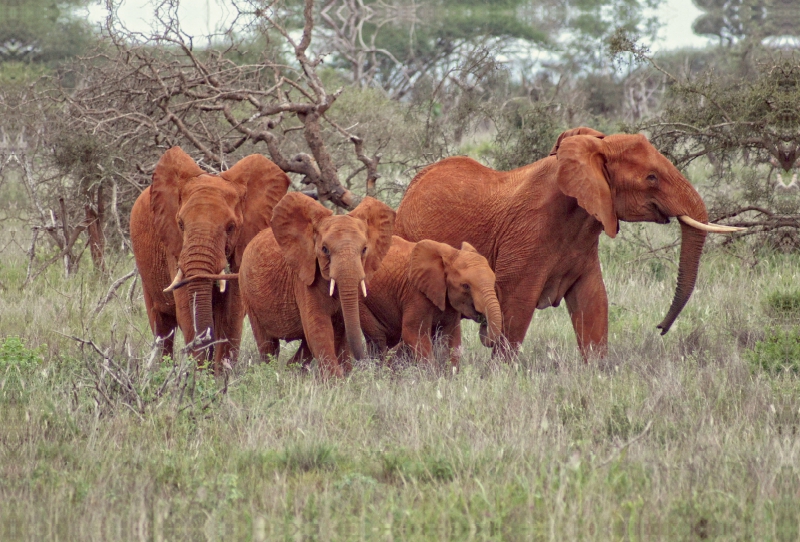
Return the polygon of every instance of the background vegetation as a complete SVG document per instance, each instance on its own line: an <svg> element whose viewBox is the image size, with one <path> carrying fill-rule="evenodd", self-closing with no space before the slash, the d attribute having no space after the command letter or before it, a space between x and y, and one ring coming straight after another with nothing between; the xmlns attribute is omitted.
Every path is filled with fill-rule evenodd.
<svg viewBox="0 0 800 542"><path fill-rule="evenodd" d="M0 344L0 539L275 539L399 538L404 539L706 539L795 540L800 534L799 407L800 311L797 160L800 155L798 35L792 2L695 2L704 11L694 30L718 40L706 49L651 54L646 47L660 22L649 15L656 1L365 2L329 0L304 13L304 2L237 3L237 21L213 37L195 36L180 26L176 1L154 3L154 32L143 36L112 16L97 30L85 23L80 1L35 4L3 0L0 23ZM418 168L447 155L467 154L497 168L514 168L545 156L559 132L582 123L607 132L642 131L687 174L706 198L712 220L750 227L746 233L707 245L695 294L671 332L662 338L654 327L669 303L675 280L678 231L668 226L625 224L618 239L601 238L601 257L610 300L610 354L605 362L587 367L580 361L565 308L537 312L522 352L512 363L493 363L468 323L463 370L456 375L401 364L395 370L364 362L345 381L327 384L284 364L256 365L252 337L246 334L242 361L218 381L185 358L157 360L127 239L127 215L163 150L177 143L213 172L254 151L266 154L291 173L294 185L336 209L351 207L366 193L395 205Z"/></svg>

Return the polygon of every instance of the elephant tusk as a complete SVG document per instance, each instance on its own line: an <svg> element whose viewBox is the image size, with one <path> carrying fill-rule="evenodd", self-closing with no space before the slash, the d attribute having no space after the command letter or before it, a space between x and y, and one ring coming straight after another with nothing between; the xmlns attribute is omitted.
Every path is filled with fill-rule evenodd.
<svg viewBox="0 0 800 542"><path fill-rule="evenodd" d="M181 281L183 278L183 272L179 267L178 270L174 279L170 285L162 291L166 293L171 292L172 292L175 288Z"/></svg>
<svg viewBox="0 0 800 542"><path fill-rule="evenodd" d="M332 277L331 279L329 295L332 297L334 293L335 285L335 281Z"/></svg>
<svg viewBox="0 0 800 542"><path fill-rule="evenodd" d="M361 284L361 286L362 292L365 298L367 297L367 291L365 281L366 280L362 279Z"/></svg>
<svg viewBox="0 0 800 542"><path fill-rule="evenodd" d="M676 218L688 225L704 231L716 233L730 233L744 230L747 228L740 227L736 227L713 224L704 224L686 215L681 215Z"/></svg>
<svg viewBox="0 0 800 542"><path fill-rule="evenodd" d="M227 281L226 279L222 279L220 280L219 281L219 289L220 293L224 293L226 290L227 285ZM226 264L222 270L222 274L230 274L230 268L229 264Z"/></svg>

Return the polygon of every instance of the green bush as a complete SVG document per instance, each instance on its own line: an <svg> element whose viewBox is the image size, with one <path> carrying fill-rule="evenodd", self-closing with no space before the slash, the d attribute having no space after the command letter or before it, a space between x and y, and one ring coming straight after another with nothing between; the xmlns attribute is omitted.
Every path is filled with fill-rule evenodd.
<svg viewBox="0 0 800 542"><path fill-rule="evenodd" d="M800 317L800 290L790 292L782 291L775 291L768 295L766 302L770 312L779 317Z"/></svg>
<svg viewBox="0 0 800 542"><path fill-rule="evenodd" d="M16 336L10 336L5 338L0 346L0 371L4 372L11 368L15 368L24 372L32 370L42 363L42 355L45 345L32 349L27 348L21 338Z"/></svg>
<svg viewBox="0 0 800 542"><path fill-rule="evenodd" d="M800 330L796 329L788 331L776 329L769 332L764 339L756 342L752 350L747 352L746 356L754 370L763 370L771 374L776 374L782 371L790 371L796 374L800 372Z"/></svg>

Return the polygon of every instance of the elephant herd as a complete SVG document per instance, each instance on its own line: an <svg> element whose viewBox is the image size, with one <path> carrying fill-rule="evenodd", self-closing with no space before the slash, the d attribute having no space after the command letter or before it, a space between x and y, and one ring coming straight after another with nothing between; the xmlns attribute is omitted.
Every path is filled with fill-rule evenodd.
<svg viewBox="0 0 800 542"><path fill-rule="evenodd" d="M453 367L457 369L461 339L460 319L468 318L481 322L480 340L500 356L514 353L523 340L535 310L555 306L565 299L583 359L605 356L608 330L608 302L598 255L599 236L603 231L613 239L619 231L619 221L647 221L665 224L677 216L682 232L678 280L673 302L659 328L666 333L687 302L694 287L706 232L730 232L736 228L708 224L706 206L690 182L641 135L611 135L583 127L561 133L548 157L509 172L495 171L467 157L452 157L423 168L411 182L397 211L368 196L350 213L339 216L302 193L288 192L288 175L262 155L249 155L218 176L205 173L179 146L169 149L156 165L152 183L134 203L129 227L150 325L165 354L172 355L175 330L179 327L192 354L201 360L212 356L215 371L237 358L245 314L249 319L262 360L278 356L280 340L302 340L293 360L305 364L316 358L324 376L342 376L350 367L350 357L365 358L362 333L374 357L399 344L410 349L418 360L431 359L433 337L440 334L447 342Z"/></svg>

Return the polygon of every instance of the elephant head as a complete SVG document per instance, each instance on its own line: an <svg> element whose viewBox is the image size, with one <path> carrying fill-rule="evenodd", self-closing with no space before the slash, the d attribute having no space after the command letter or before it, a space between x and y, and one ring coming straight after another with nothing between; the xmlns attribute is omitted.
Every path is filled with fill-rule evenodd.
<svg viewBox="0 0 800 542"><path fill-rule="evenodd" d="M677 217L681 221L682 238L677 286L671 306L664 320L658 325L663 335L667 332L687 302L694 288L703 247L707 232L730 232L738 229L707 224L708 214L701 197L689 182L671 162L656 150L643 134L623 134L608 136L587 128L577 128L562 134L551 154L557 157L557 183L563 193L576 199L578 204L601 223L606 234L613 238L619 230L618 221L668 223L671 217Z"/></svg>
<svg viewBox="0 0 800 542"><path fill-rule="evenodd" d="M156 229L169 257L177 267L175 281L164 291L171 291L183 278L190 279L195 275L220 273L227 267L237 272L245 246L260 230L269 226L272 210L288 188L289 180L285 173L273 163L261 155L249 155L218 176L207 174L179 147L173 147L163 155L156 166L151 187L151 205ZM196 332L211 331L209 337L214 336L212 311L213 281L193 281L187 287L191 302ZM220 293L225 293L226 281L219 281Z"/></svg>
<svg viewBox="0 0 800 542"><path fill-rule="evenodd" d="M488 329L486 336L482 325L481 339L486 346L492 346L502 333L502 314L495 290L495 275L485 257L481 256L468 242L463 242L460 251L448 245L430 240L422 240L416 244L412 251L409 264L409 281L443 312L448 302L458 312L465 317L481 322L485 318Z"/></svg>
<svg viewBox="0 0 800 542"><path fill-rule="evenodd" d="M286 195L275 208L272 220L273 232L286 260L304 285L311 286L317 279L317 272L327 285L330 296L337 294L341 307L349 348L356 359L362 359L364 355L359 315L358 292L367 295L366 284L377 269L390 248L394 224L395 213L390 207L368 196L352 211L345 215L336 215L314 200L300 193L293 192Z"/></svg>

